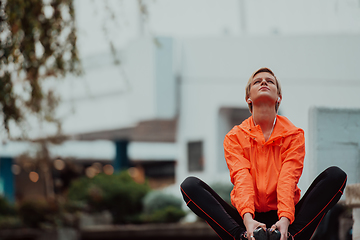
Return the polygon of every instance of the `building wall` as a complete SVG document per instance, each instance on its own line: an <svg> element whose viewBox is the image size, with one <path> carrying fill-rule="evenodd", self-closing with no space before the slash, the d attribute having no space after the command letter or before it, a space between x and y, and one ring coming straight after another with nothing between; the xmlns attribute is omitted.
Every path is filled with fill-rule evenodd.
<svg viewBox="0 0 360 240"><path fill-rule="evenodd" d="M114 57L110 52L103 52L88 56L82 59L84 74L78 77L70 76L60 82L55 80L49 84L48 88L56 88L61 97L62 101L57 111L57 115L63 120L63 133L71 135L75 134L131 127L135 125L140 121L160 118L171 119L175 117L176 111L175 78L173 74L173 44L171 38L152 38L148 37L138 39L132 42L122 51L117 52L118 57ZM53 134L55 129L45 128L40 132L37 127L31 132L33 137L40 137ZM118 60L119 64L114 63Z"/></svg>
<svg viewBox="0 0 360 240"><path fill-rule="evenodd" d="M59 108L59 114L66 116L63 128L65 133L83 133L88 131L107 130L131 127L144 120L178 117L176 144L176 188L188 175L196 175L210 184L214 182L229 182L228 172L224 164L221 142L226 128L230 129L226 114L221 116L221 109L232 108L247 109L244 87L251 73L260 67L266 66L273 70L282 84L283 92L283 100L280 107L280 114L285 115L297 126L305 130L307 153L311 152L314 147L309 138L312 133L309 127L310 116L309 111L314 107L349 108L360 109L360 78L357 71L360 53L360 35L325 35L321 36L262 36L183 38L141 38L132 43L120 53L121 66L112 64L108 56L84 60L88 73L80 79L68 79L60 90L64 93L73 92ZM204 171L188 172L188 142L203 141ZM306 154L304 172L299 185L304 191L317 174L311 170L313 160L310 154ZM74 105L74 114L66 113Z"/></svg>
<svg viewBox="0 0 360 240"><path fill-rule="evenodd" d="M245 93L244 87L249 77L253 71L263 66L270 67L275 73L282 84L283 94L283 100L280 107L280 113L286 116L297 126L303 128L305 132L307 153L313 148L309 141L310 132L309 125L310 118L309 112L312 107L360 108L360 98L358 94L360 87L360 79L357 72L357 67L360 55L359 36L276 36L270 37L252 36L254 37L228 38L212 38L182 39L182 49L181 96L179 129L178 134L179 154L177 174L177 182L181 182L187 175L197 175L209 183L217 181L228 181L227 173L219 173L217 166L218 156L217 125L216 121L220 107L234 107L247 108L244 97ZM187 142L193 140L204 140L205 171L191 173L187 172L186 146ZM308 153L305 160L304 172L299 184L301 189L305 190L316 175L310 169L312 160Z"/></svg>
<svg viewBox="0 0 360 240"><path fill-rule="evenodd" d="M313 146L312 152L310 154L313 160L311 169L314 175L319 173L323 170L330 166L336 165L341 167L348 174L347 184L360 183L360 124L360 109L345 109L323 108L313 108L310 112L310 123L311 135L310 142Z"/></svg>

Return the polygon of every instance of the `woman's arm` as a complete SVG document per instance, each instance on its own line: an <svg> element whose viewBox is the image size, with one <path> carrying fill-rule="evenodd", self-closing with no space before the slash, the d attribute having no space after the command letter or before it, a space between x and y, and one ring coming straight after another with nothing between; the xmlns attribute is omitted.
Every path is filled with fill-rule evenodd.
<svg viewBox="0 0 360 240"><path fill-rule="evenodd" d="M296 199L295 193L297 188L297 184L302 173L305 154L305 144L304 133L300 128L298 133L290 136L290 142L287 146L286 150L281 154L282 164L278 180L277 189L277 199L278 214L279 218L286 217L290 221L290 225L294 220Z"/></svg>
<svg viewBox="0 0 360 240"><path fill-rule="evenodd" d="M234 184L234 188L231 194L231 199L232 203L237 209L242 217L245 213L249 213L254 217L255 209L254 201L255 195L252 177L250 173L250 161L245 158L243 149L237 138L236 134L226 134L224 141L224 151L225 157L230 173L231 182Z"/></svg>

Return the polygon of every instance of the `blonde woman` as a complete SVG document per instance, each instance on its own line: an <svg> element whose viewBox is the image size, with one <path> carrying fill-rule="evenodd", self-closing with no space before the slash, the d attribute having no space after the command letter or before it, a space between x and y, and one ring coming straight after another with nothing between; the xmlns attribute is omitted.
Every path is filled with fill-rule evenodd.
<svg viewBox="0 0 360 240"><path fill-rule="evenodd" d="M224 138L224 151L232 182L234 186L231 195L232 207L228 204L215 193L207 184L195 177L188 177L181 185L181 190L188 207L211 226L221 239L244 239L255 240L276 239L284 240L289 239L306 240L310 239L323 217L338 201L343 193L346 183L347 175L339 167L330 167L320 174L314 181L300 201L300 190L297 185L303 170L303 164L305 153L305 142L303 130L293 125L285 116L276 115L282 99L281 86L274 73L268 68L261 68L252 74L246 86L246 101L252 116L239 125L235 126Z"/></svg>

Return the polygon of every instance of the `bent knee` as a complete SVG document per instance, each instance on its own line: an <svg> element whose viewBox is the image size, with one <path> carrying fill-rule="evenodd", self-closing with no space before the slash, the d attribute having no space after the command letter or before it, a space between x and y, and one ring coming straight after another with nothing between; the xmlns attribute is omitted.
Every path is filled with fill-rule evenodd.
<svg viewBox="0 0 360 240"><path fill-rule="evenodd" d="M188 177L181 183L180 187L185 191L189 190L195 187L200 181L201 180L193 176L190 176Z"/></svg>
<svg viewBox="0 0 360 240"><path fill-rule="evenodd" d="M343 184L346 180L347 178L347 174L340 168L336 166L332 166L325 170L327 172L328 176L332 178L334 182L335 184L335 182L339 184Z"/></svg>
<svg viewBox="0 0 360 240"><path fill-rule="evenodd" d="M180 186L181 192L189 197L193 197L198 194L200 193L203 188L202 183L204 183L200 179L196 177L190 176L185 179Z"/></svg>
<svg viewBox="0 0 360 240"><path fill-rule="evenodd" d="M330 167L326 170L330 176L331 176L340 180L342 179L344 180L347 178L347 174L340 168L336 166L332 166Z"/></svg>

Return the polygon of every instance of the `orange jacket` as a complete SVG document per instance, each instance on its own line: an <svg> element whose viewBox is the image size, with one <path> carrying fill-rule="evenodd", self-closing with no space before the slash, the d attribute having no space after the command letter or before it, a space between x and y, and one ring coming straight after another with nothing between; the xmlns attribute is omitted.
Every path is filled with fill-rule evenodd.
<svg viewBox="0 0 360 240"><path fill-rule="evenodd" d="M240 125L235 126L225 137L224 142L224 149L225 157L230 173L231 180L234 186L231 195L232 204L236 207L241 216L248 212L254 215L254 211L261 212L266 212L272 210L278 210L278 218L287 217L291 223L294 221L295 205L299 200L300 196L300 190L297 185L303 169L303 162L305 154L305 146L304 131L296 127L285 117L278 115L274 129L270 137L266 143L259 124L255 127L251 116Z"/></svg>

